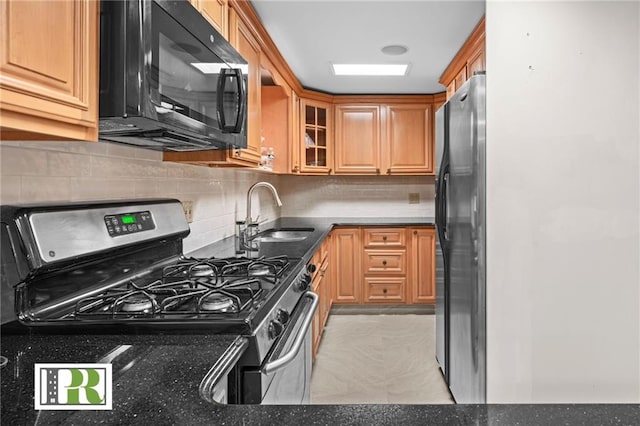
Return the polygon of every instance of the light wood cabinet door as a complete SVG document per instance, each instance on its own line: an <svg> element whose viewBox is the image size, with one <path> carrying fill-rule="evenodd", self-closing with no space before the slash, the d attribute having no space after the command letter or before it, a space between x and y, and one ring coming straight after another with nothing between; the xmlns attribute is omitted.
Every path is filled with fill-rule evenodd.
<svg viewBox="0 0 640 426"><path fill-rule="evenodd" d="M332 135L333 131L332 122L332 105L328 103L306 99L300 99L300 110L299 115L300 125L300 135L298 139L299 146L300 164L299 172L307 174L331 174L333 166L333 148Z"/></svg>
<svg viewBox="0 0 640 426"><path fill-rule="evenodd" d="M227 0L193 0L192 3L197 2L198 5L196 6L201 13L223 37L228 38L229 33L228 26L228 5Z"/></svg>
<svg viewBox="0 0 640 426"><path fill-rule="evenodd" d="M411 299L412 303L435 303L435 228L414 228L411 232Z"/></svg>
<svg viewBox="0 0 640 426"><path fill-rule="evenodd" d="M467 67L467 74L469 78L473 76L474 72L479 71L484 71L486 67L485 66L485 60L484 45L482 45L472 56L469 60Z"/></svg>
<svg viewBox="0 0 640 426"><path fill-rule="evenodd" d="M289 112L291 90L287 87L275 86L261 86L261 104L262 136L264 140L261 146L274 149L274 153L275 157L272 161L272 170L276 173L288 173L290 169L289 147L291 146Z"/></svg>
<svg viewBox="0 0 640 426"><path fill-rule="evenodd" d="M391 174L422 174L433 173L434 169L433 165L432 116L431 104L414 104L412 105L388 105L387 110L387 134L385 146L385 164L386 170L382 173Z"/></svg>
<svg viewBox="0 0 640 426"><path fill-rule="evenodd" d="M248 62L247 101L247 149L242 149L232 150L232 157L238 160L244 161L254 165L259 164L261 157L261 88L260 57L261 53L259 45L248 26L239 18L235 11L231 10L229 15L230 19L230 42L238 51L243 58Z"/></svg>
<svg viewBox="0 0 640 426"><path fill-rule="evenodd" d="M323 325L322 322L323 313L321 308L321 304L325 293L325 289L323 285L322 278L318 273L314 279L311 286L312 290L319 298L320 302L312 321L312 354L313 359L315 359L321 338Z"/></svg>
<svg viewBox="0 0 640 426"><path fill-rule="evenodd" d="M56 139L97 140L98 128L98 104L99 2L92 0L71 0L67 1L0 1L0 29L2 44L0 51L0 107L2 139Z"/></svg>
<svg viewBox="0 0 640 426"><path fill-rule="evenodd" d="M362 245L359 228L336 228L332 232L335 273L334 292L334 302L343 304L356 303L361 303L362 299L361 293L362 281Z"/></svg>
<svg viewBox="0 0 640 426"><path fill-rule="evenodd" d="M380 106L362 106L338 105L336 109L335 170L336 174L380 174L381 143L380 126Z"/></svg>

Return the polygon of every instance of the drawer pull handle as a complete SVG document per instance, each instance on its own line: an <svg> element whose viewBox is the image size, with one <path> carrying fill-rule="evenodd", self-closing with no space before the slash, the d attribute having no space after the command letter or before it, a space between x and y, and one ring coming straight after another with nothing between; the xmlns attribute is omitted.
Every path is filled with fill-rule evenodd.
<svg viewBox="0 0 640 426"><path fill-rule="evenodd" d="M386 266L387 265L387 261L385 260L383 260L382 263L383 266Z"/></svg>

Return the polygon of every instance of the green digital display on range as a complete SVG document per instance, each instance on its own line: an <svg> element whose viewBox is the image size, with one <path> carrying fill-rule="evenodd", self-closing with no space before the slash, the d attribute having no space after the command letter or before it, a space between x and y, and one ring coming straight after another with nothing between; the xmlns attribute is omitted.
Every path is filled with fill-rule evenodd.
<svg viewBox="0 0 640 426"><path fill-rule="evenodd" d="M131 215L124 215L126 216L122 216L121 219L123 224L132 224L136 223L136 219L135 216Z"/></svg>

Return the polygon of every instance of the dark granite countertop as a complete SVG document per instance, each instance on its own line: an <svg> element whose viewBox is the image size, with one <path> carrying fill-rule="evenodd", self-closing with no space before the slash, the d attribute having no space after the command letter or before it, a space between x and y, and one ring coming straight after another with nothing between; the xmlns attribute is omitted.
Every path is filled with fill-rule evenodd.
<svg viewBox="0 0 640 426"><path fill-rule="evenodd" d="M89 424L100 423L117 425L136 424L203 424L211 421L212 405L199 396L199 385L215 363L240 337L232 335L13 335L3 334L1 353L9 361L0 371L2 378L1 414L2 424L22 425L29 424ZM34 411L34 363L101 363L112 363L113 410L109 411Z"/></svg>
<svg viewBox="0 0 640 426"><path fill-rule="evenodd" d="M385 217L375 218L313 217L306 217L298 218L284 217L260 225L260 231L276 228L291 228L296 229L305 228L314 230L305 240L294 242L260 243L260 252L252 254L256 256L274 256L283 255L306 262L308 261L334 226L432 226L436 223L433 217L410 218L393 218ZM234 238L231 237L190 252L189 255L197 257L226 257L235 256Z"/></svg>

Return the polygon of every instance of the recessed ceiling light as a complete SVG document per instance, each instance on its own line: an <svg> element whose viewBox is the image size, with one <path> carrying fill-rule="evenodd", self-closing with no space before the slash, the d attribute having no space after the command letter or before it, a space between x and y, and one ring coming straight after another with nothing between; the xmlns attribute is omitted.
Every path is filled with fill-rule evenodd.
<svg viewBox="0 0 640 426"><path fill-rule="evenodd" d="M399 45L388 45L381 48L382 53L389 55L401 55L407 52L408 50L409 49L405 46Z"/></svg>
<svg viewBox="0 0 640 426"><path fill-rule="evenodd" d="M333 70L335 75L366 76L402 76L406 75L408 68L408 64L332 64Z"/></svg>

